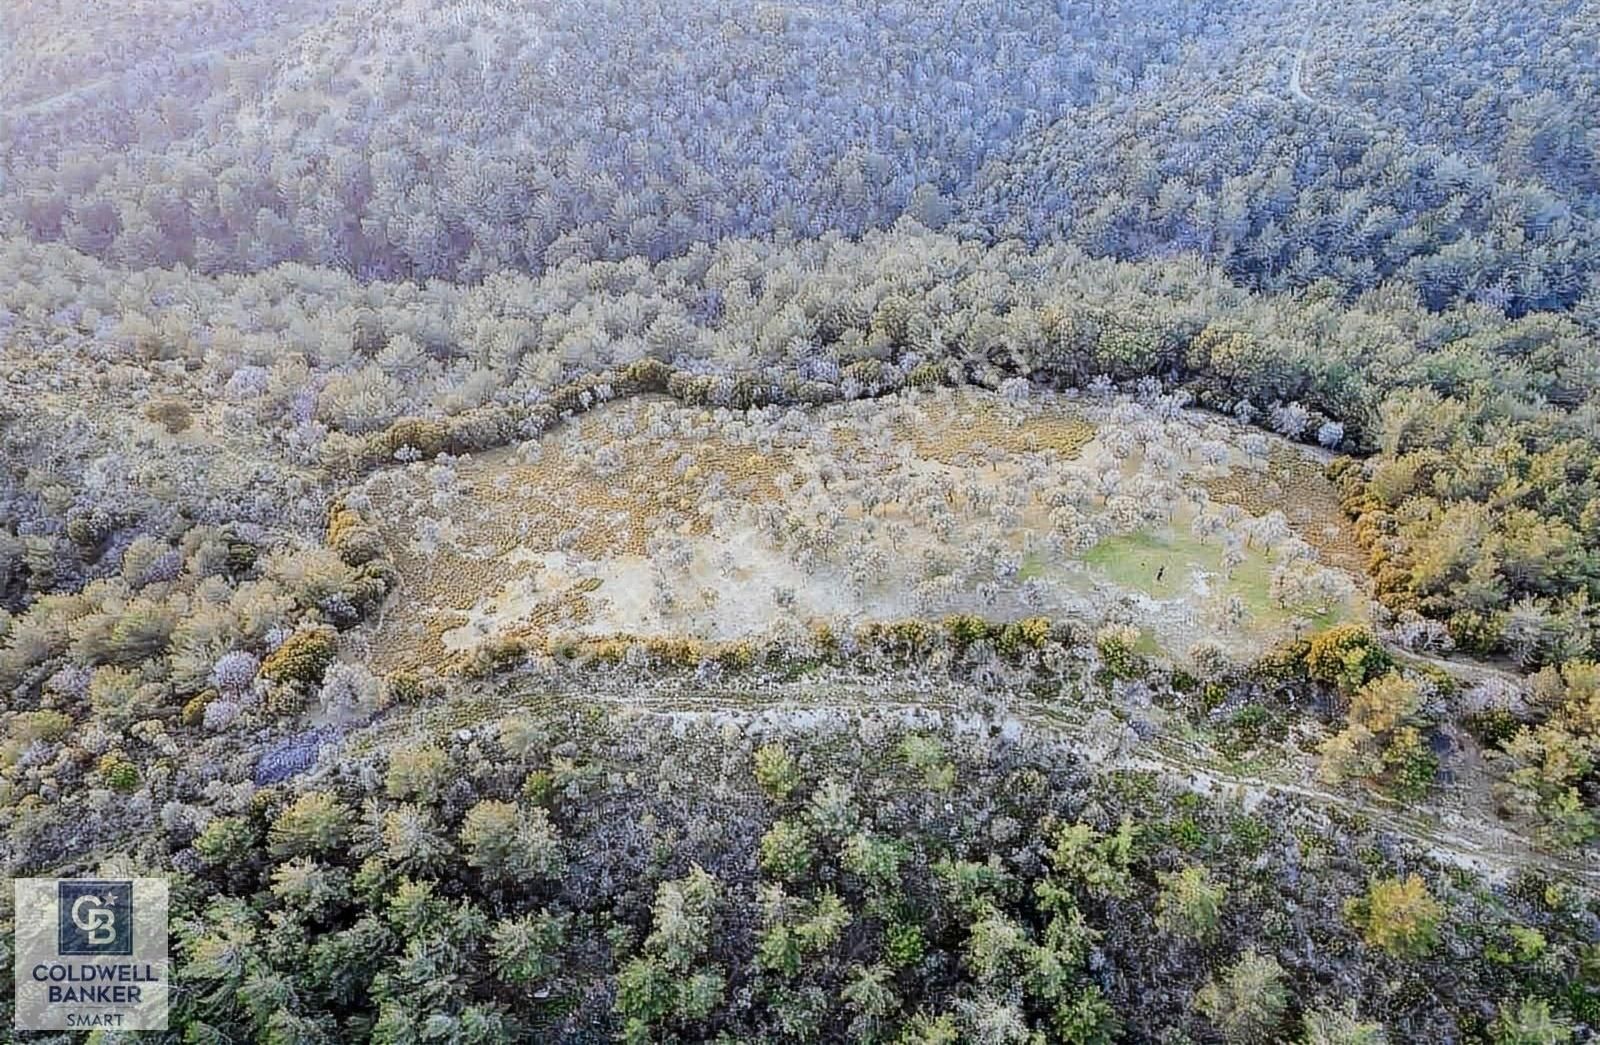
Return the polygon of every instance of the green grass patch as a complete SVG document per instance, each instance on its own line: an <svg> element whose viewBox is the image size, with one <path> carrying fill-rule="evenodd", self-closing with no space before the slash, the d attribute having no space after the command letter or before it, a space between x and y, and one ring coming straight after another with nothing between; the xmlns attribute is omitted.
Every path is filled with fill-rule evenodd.
<svg viewBox="0 0 1600 1045"><path fill-rule="evenodd" d="M1206 543L1168 529L1143 531L1102 540L1082 556L1085 563L1113 583L1164 600L1193 595L1195 573L1209 573L1208 584L1225 595L1239 595L1257 625L1282 625L1298 614L1277 605L1271 593L1272 560L1262 552L1247 548L1245 560L1227 578L1223 578L1221 543ZM1325 614L1307 615L1315 632L1329 626L1344 617L1344 607L1335 607Z"/></svg>

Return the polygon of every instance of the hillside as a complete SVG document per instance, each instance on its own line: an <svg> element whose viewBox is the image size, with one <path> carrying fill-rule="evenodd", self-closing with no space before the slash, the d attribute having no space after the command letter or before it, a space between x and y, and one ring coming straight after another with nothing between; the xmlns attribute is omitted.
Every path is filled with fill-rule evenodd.
<svg viewBox="0 0 1600 1045"><path fill-rule="evenodd" d="M1600 120L1594 3L956 2L686 3L23 0L0 15L0 863L10 876L163 877L172 889L172 1042L749 1042L1561 1045L1600 1033ZM3 890L0 924L15 942L27 916Z"/></svg>

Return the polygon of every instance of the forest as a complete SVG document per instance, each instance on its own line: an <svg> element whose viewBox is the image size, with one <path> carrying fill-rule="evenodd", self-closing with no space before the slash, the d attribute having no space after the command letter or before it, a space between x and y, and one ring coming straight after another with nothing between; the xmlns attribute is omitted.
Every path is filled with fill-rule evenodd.
<svg viewBox="0 0 1600 1045"><path fill-rule="evenodd" d="M161 877L171 885L171 1042L764 1042L1559 1045L1600 1036L1600 42L1593 0L1286 5L1269 0L1058 2L375 3L370 0L20 0L0 12L0 852L7 877ZM11 938L25 915L2 889L0 927Z"/></svg>

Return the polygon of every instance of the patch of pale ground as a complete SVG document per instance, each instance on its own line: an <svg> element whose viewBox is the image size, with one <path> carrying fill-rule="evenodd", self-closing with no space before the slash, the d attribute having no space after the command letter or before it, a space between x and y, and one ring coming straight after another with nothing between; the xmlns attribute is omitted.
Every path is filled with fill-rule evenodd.
<svg viewBox="0 0 1600 1045"><path fill-rule="evenodd" d="M370 635L372 655L385 668L439 664L492 639L560 634L671 636L715 640L780 636L819 619L841 624L967 612L1002 620L1035 614L1130 623L1154 646L1177 654L1204 637L1244 655L1294 631L1364 611L1335 494L1318 465L1292 446L1213 415L1111 399L1041 396L1015 403L979 390L938 390L822 407L739 412L688 408L664 397L638 397L596 409L532 443L464 458L400 465L369 477L351 496L382 526L402 583Z"/></svg>

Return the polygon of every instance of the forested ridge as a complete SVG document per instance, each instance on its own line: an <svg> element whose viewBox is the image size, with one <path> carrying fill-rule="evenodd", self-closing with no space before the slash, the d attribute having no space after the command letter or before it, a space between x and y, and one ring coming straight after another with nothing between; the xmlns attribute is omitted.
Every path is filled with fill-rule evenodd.
<svg viewBox="0 0 1600 1045"><path fill-rule="evenodd" d="M1593 1L1289 4L1267 2L451 3L27 0L0 12L0 862L14 875L158 873L174 883L175 1041L627 1041L1567 1043L1600 1033L1600 908L1589 872L1600 826L1600 9ZM465 602L429 604L441 571Z"/></svg>
<svg viewBox="0 0 1600 1045"><path fill-rule="evenodd" d="M494 2L375 18L363 4L340 5L281 45L271 33L196 81L124 74L139 103L128 110L120 92L89 92L61 111L20 106L10 119L5 210L17 232L135 264L182 262L205 271L254 271L290 259L376 276L478 280L492 271L539 270L567 259L658 258L730 234L858 232L908 214L983 239L1065 240L1110 257L1198 251L1247 285L1276 291L1330 277L1352 295L1399 274L1436 306L1468 298L1513 312L1593 305L1595 146L1592 43L1579 32L1584 4L1545 2L1477 20L1447 7L1432 15L1361 3L1329 13L1253 3L951 6L646 5L623 16L587 5L552 4L533 22ZM17 100L66 77L17 38ZM1432 47L1453 52L1408 80Z"/></svg>

